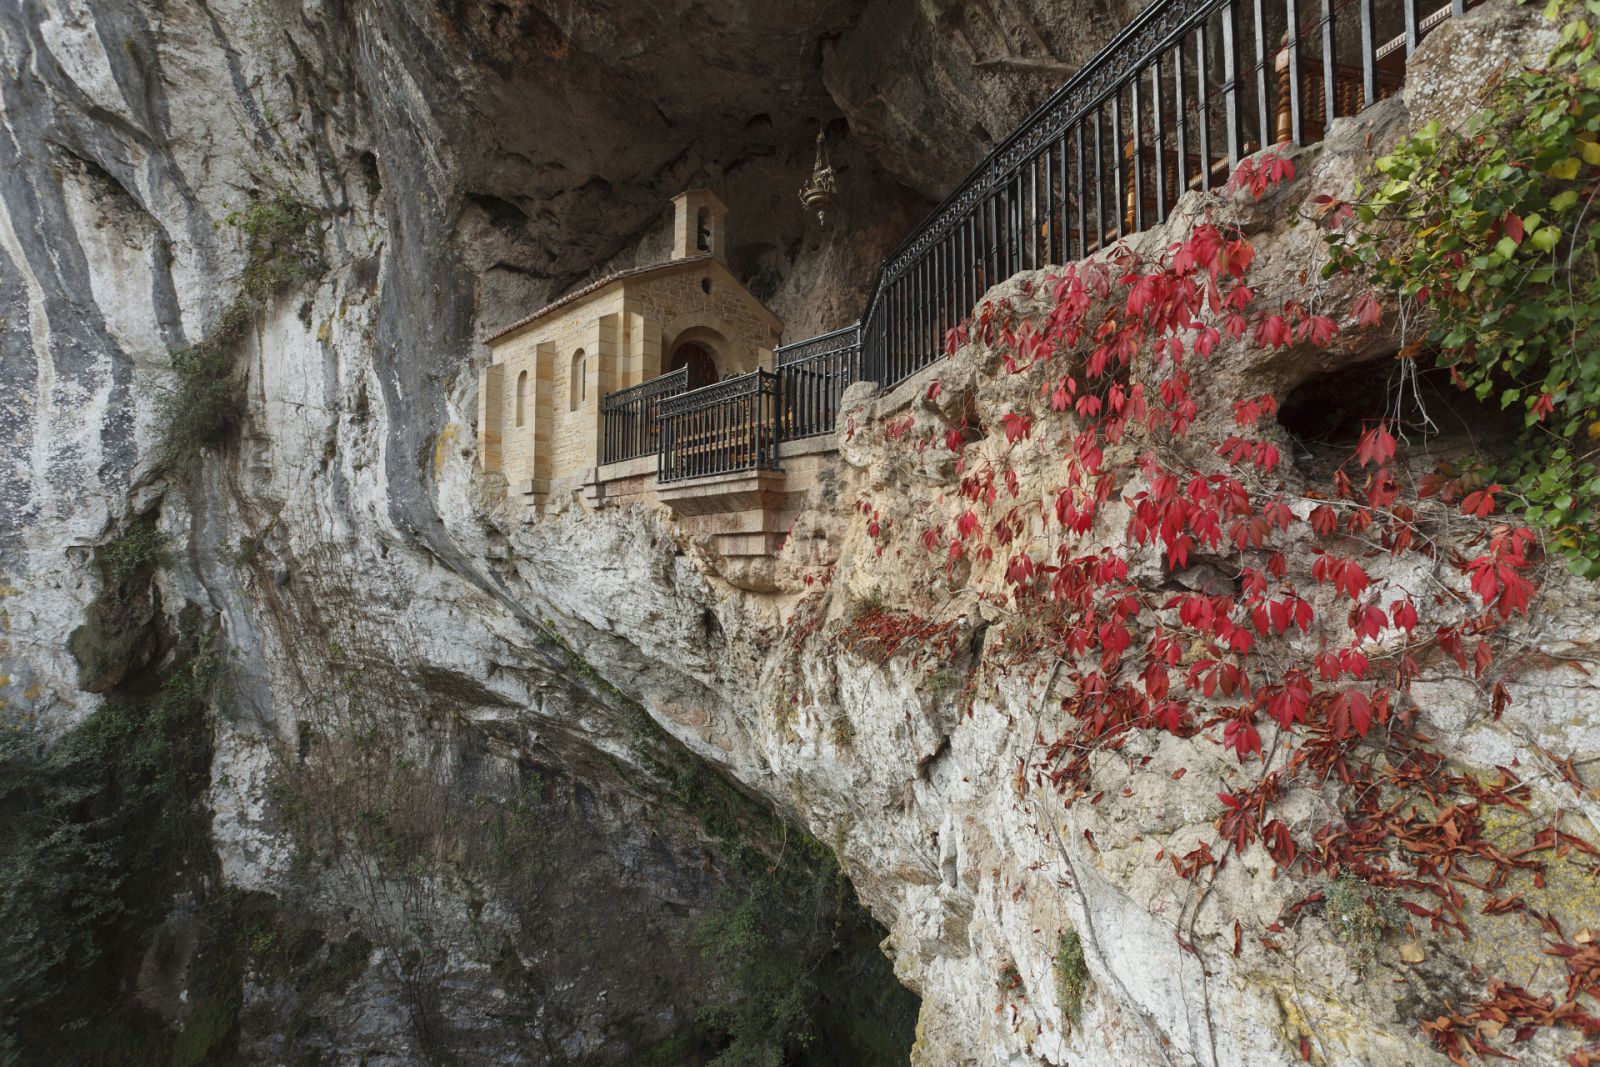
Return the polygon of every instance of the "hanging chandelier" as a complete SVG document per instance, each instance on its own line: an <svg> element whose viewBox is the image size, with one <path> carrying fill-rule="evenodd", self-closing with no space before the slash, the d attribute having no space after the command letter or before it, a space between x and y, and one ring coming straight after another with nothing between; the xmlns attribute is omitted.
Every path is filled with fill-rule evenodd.
<svg viewBox="0 0 1600 1067"><path fill-rule="evenodd" d="M824 142L824 133L820 130L817 136L817 151L812 176L799 192L801 203L806 210L816 212L820 227L825 225L825 213L837 199L837 184Z"/></svg>

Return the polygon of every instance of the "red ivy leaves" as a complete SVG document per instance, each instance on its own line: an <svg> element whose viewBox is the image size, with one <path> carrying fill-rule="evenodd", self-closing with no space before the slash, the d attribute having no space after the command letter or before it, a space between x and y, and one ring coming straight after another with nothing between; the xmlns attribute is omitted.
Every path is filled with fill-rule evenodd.
<svg viewBox="0 0 1600 1067"><path fill-rule="evenodd" d="M1336 738L1346 738L1353 732L1364 738L1369 731L1374 714L1373 705L1365 693L1359 690L1351 689L1338 693L1329 705L1327 714L1329 726Z"/></svg>
<svg viewBox="0 0 1600 1067"><path fill-rule="evenodd" d="M1382 323L1382 310L1376 292L1370 291L1358 297L1354 304L1353 313L1358 325L1363 328L1376 327Z"/></svg>
<svg viewBox="0 0 1600 1067"><path fill-rule="evenodd" d="M1359 599L1370 583L1370 578L1362 567L1353 560L1321 552L1313 565L1313 577L1319 583L1331 582L1336 590L1354 600Z"/></svg>
<svg viewBox="0 0 1600 1067"><path fill-rule="evenodd" d="M1276 864L1286 870L1293 864L1298 851L1288 827L1280 820L1274 819L1265 824L1262 832L1264 844Z"/></svg>
<svg viewBox="0 0 1600 1067"><path fill-rule="evenodd" d="M1241 764L1249 755L1261 752L1261 741L1259 733L1252 722L1244 718L1235 718L1228 720L1224 727L1223 747L1235 750Z"/></svg>
<svg viewBox="0 0 1600 1067"><path fill-rule="evenodd" d="M1029 436L1033 422L1030 417L1012 412L1003 416L1001 420L1008 443L1013 444Z"/></svg>
<svg viewBox="0 0 1600 1067"><path fill-rule="evenodd" d="M1482 489L1468 494L1462 502L1461 509L1466 514L1481 518L1486 517L1495 510L1495 494L1501 490L1501 485L1493 484Z"/></svg>
<svg viewBox="0 0 1600 1067"><path fill-rule="evenodd" d="M1469 577L1471 586L1486 606L1493 606L1503 620L1515 612L1525 613L1536 587L1520 573L1530 563L1526 552L1534 542L1533 532L1525 527L1514 530L1503 530L1492 537L1489 553L1469 561L1463 568Z"/></svg>
<svg viewBox="0 0 1600 1067"><path fill-rule="evenodd" d="M1175 464L1198 450L1164 447L1189 433L1199 414L1189 372L1227 337L1271 347L1332 345L1343 322L1370 329L1384 321L1379 293L1361 293L1347 318L1318 314L1293 300L1261 310L1246 280L1255 254L1242 232L1205 220L1156 260L1122 246L1083 266L1067 268L1035 292L1055 301L1043 325L1019 324L1003 301L984 306L970 327L982 340L1001 343L1007 373L1037 369L1037 401L999 418L1007 446L1069 432L1070 449L1059 457L1067 475L1038 499L1003 458L984 461L964 426L944 436L962 479L958 517L923 534L932 553L950 532L949 553L1001 569L1018 618L1038 620L1004 645L1011 666L1063 662L1071 728L1051 745L1039 771L1071 798L1085 782L1094 751L1120 748L1133 731L1206 732L1243 764L1263 755L1262 717L1289 735L1286 766L1237 794L1225 794L1217 831L1237 850L1260 841L1279 867L1331 873L1347 870L1393 888L1401 878L1436 879L1441 900L1404 902L1438 927L1460 924L1445 864L1428 874L1413 857L1436 856L1441 829L1401 823L1403 809L1377 810L1409 788L1439 798L1438 762L1410 736L1406 692L1431 644L1470 674L1485 675L1494 664L1493 631L1531 602L1535 545L1530 532L1483 528L1478 558L1448 556L1431 515L1416 515L1408 482L1392 467L1399 447L1392 422L1366 425L1348 463L1294 504L1261 489L1262 475L1276 473L1282 460L1261 424L1277 412L1273 396L1234 402L1235 431L1207 444L1234 469L1210 473ZM1353 785L1350 818L1297 844L1287 824L1270 813L1278 774ZM1375 595L1367 559L1410 552L1459 569L1456 587L1417 601L1409 593ZM1292 172L1287 162L1269 156L1247 161L1234 175L1234 187L1258 195ZM1303 514L1313 536L1312 578L1332 589L1333 611L1290 570L1291 549L1308 546L1297 524ZM1147 547L1183 591L1152 597L1148 575L1130 582L1128 560ZM1494 514L1496 485L1470 493L1456 481L1440 494L1476 521ZM1228 861L1203 842L1171 863L1181 877L1196 878ZM1084 552L1082 540L1119 515L1127 505L1126 541ZM1349 636L1314 649L1319 613L1348 620ZM1465 589L1487 609L1476 618L1441 623L1429 613L1456 613ZM1402 762L1376 765L1362 738L1389 724L1383 748ZM1486 704L1498 715L1510 698L1502 681L1482 681ZM1138 483L1126 490L1131 456L1144 446ZM1050 412L1072 415L1069 430L1047 421ZM1375 871L1363 866L1380 855L1397 866ZM1053 556L1041 554L1040 533L1056 545Z"/></svg>
<svg viewBox="0 0 1600 1067"><path fill-rule="evenodd" d="M1360 465L1388 463L1395 456L1396 440L1389 432L1385 424L1380 423L1365 430L1360 436L1355 455Z"/></svg>
<svg viewBox="0 0 1600 1067"><path fill-rule="evenodd" d="M1235 168L1229 183L1233 191L1246 190L1252 198L1258 199L1279 183L1292 181L1295 173L1293 163L1274 150L1241 160Z"/></svg>

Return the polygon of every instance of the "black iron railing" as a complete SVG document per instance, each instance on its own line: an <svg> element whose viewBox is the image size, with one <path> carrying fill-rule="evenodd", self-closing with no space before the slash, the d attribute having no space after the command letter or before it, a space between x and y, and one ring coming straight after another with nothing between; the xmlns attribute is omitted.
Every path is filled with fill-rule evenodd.
<svg viewBox="0 0 1600 1067"><path fill-rule="evenodd" d="M777 349L780 407L780 429L783 439L799 439L830 433L834 430L844 389L861 377L861 344L859 324L854 325Z"/></svg>
<svg viewBox="0 0 1600 1067"><path fill-rule="evenodd" d="M1156 0L998 146L928 219L892 252L879 271L862 321L779 349L776 374L760 371L697 390L656 393L658 477L662 482L755 468L777 469L776 443L833 431L844 387L863 377L888 389L940 358L948 331L965 317L991 286L1017 272L1078 260L1134 232L1164 221L1182 194L1222 184L1238 160L1270 143L1306 143L1320 139L1332 118L1356 113L1401 87L1406 60L1428 30L1469 7L1467 0ZM653 419L640 416L629 422L619 399L617 457L649 454ZM607 398L607 456L612 456L611 417L613 395Z"/></svg>
<svg viewBox="0 0 1600 1067"><path fill-rule="evenodd" d="M1354 113L1399 88L1406 59L1428 28L1465 9L1465 0L1443 0L1437 10L1419 19L1417 0L1157 0L996 148L976 171L884 262L863 319L863 374L888 388L940 358L946 335L993 284L1019 271L1073 261L1165 219L1182 193L1221 184L1240 158L1270 143L1316 141L1330 118Z"/></svg>
<svg viewBox="0 0 1600 1067"><path fill-rule="evenodd" d="M660 440L657 480L661 483L755 469L778 470L778 375L761 369L750 373L664 399L659 404Z"/></svg>
<svg viewBox="0 0 1600 1067"><path fill-rule="evenodd" d="M602 401L603 432L601 463L611 463L657 454L659 439L658 407L662 399L684 393L688 388L688 367L683 367L637 386L608 394Z"/></svg>

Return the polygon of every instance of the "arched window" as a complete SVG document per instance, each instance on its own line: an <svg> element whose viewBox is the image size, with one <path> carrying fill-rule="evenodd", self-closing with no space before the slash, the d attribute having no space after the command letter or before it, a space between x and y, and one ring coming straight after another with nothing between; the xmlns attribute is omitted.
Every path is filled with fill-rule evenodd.
<svg viewBox="0 0 1600 1067"><path fill-rule="evenodd" d="M709 223L709 213L707 208L700 208L697 215L697 250L702 251L709 251L711 233Z"/></svg>
<svg viewBox="0 0 1600 1067"><path fill-rule="evenodd" d="M529 375L525 369L518 376L516 385L515 404L515 426L520 427L524 426L526 406L528 397L528 387Z"/></svg>
<svg viewBox="0 0 1600 1067"><path fill-rule="evenodd" d="M571 364L570 394L569 411L577 412L586 400L586 360L584 350L580 348L574 352Z"/></svg>

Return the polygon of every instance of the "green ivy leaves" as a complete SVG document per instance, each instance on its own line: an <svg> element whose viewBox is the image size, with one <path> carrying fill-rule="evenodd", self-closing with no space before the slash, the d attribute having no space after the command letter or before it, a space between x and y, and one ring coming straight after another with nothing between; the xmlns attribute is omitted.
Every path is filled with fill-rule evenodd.
<svg viewBox="0 0 1600 1067"><path fill-rule="evenodd" d="M1589 16L1600 16L1598 0L1552 0L1545 13L1562 22L1556 49L1541 69L1508 70L1493 78L1485 106L1456 130L1431 121L1375 163L1375 173L1327 238L1331 254L1324 275L1353 270L1413 301L1425 315L1427 342L1465 390L1523 416L1524 433L1514 469L1484 472L1519 496L1528 517L1542 523L1583 574L1600 578L1600 401L1600 133L1600 66Z"/></svg>

